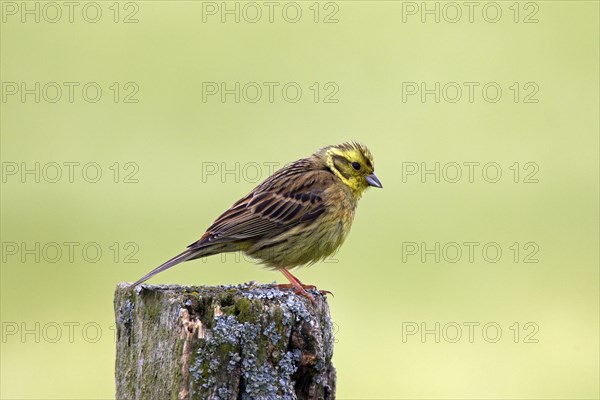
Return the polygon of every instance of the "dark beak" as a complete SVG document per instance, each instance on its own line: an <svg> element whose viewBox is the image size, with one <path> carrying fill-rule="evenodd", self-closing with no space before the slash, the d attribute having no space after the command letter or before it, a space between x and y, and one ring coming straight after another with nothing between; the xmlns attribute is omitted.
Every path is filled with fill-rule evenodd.
<svg viewBox="0 0 600 400"><path fill-rule="evenodd" d="M380 188L384 187L374 173L372 173L368 175L367 174L366 179L369 185L375 187Z"/></svg>

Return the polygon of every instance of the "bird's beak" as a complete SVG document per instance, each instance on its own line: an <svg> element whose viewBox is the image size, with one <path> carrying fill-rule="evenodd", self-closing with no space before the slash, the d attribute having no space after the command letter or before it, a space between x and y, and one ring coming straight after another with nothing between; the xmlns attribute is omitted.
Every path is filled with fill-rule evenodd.
<svg viewBox="0 0 600 400"><path fill-rule="evenodd" d="M372 173L368 175L367 174L366 179L369 185L374 187L381 188L383 187L382 183L381 183L374 173Z"/></svg>

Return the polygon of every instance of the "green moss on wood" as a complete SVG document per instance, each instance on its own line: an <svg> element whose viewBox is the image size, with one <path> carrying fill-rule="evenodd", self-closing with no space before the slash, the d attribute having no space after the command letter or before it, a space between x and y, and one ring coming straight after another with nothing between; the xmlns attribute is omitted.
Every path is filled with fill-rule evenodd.
<svg viewBox="0 0 600 400"><path fill-rule="evenodd" d="M182 389L187 399L253 399L292 399L303 398L334 399L335 373L331 360L333 349L333 337L327 303L316 291L313 295L318 299L316 305L290 291L282 291L270 285L245 284L236 286L202 287L146 286L135 291L118 286L115 296L115 309L117 317L117 398L178 398ZM189 316L188 326L195 331L182 335L182 322L179 313L184 308ZM188 351L188 367L184 368L182 354Z"/></svg>

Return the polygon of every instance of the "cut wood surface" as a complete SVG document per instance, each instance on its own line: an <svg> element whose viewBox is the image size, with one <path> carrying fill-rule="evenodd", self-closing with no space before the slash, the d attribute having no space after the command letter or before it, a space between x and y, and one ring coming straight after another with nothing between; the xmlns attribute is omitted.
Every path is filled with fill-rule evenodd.
<svg viewBox="0 0 600 400"><path fill-rule="evenodd" d="M332 362L334 337L327 300L318 291L309 291L315 299L315 304L289 290L251 283L234 286L214 286L142 285L134 289L128 288L128 284L122 283L116 287L114 303L117 329L116 380L116 399L335 399L336 372Z"/></svg>

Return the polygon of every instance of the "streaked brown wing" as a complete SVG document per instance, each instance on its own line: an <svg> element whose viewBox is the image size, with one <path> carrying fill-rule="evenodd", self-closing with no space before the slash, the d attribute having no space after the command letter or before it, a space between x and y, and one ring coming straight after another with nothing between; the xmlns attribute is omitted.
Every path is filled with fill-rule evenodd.
<svg viewBox="0 0 600 400"><path fill-rule="evenodd" d="M263 183L247 196L236 203L213 223L199 241L190 246L251 239L266 235L273 235L299 223L315 219L325 211L325 203L323 197L324 182L323 177L334 177L331 173L320 170L304 171L296 177L287 176L282 180L275 175Z"/></svg>

